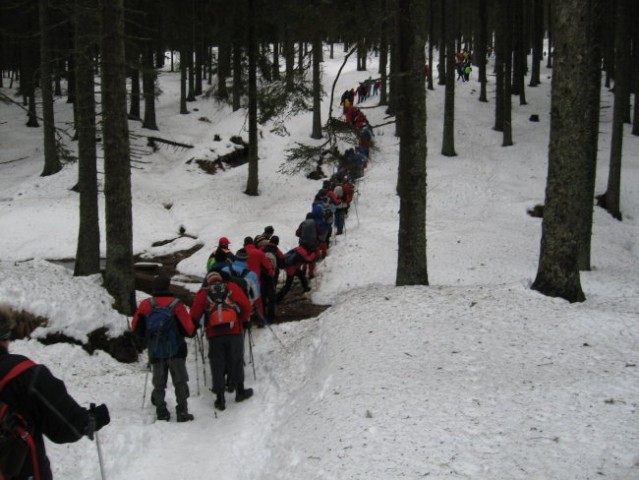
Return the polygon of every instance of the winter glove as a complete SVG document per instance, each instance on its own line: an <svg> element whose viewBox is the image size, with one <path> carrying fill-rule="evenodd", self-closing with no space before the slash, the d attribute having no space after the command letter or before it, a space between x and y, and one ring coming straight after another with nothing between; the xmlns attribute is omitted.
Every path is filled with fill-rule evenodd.
<svg viewBox="0 0 639 480"><path fill-rule="evenodd" d="M89 414L89 419L88 423L86 427L86 434L89 439L93 439L95 432L100 430L104 426L110 423L110 417L108 409L106 405L102 404L98 406L92 403L90 406L88 414Z"/></svg>

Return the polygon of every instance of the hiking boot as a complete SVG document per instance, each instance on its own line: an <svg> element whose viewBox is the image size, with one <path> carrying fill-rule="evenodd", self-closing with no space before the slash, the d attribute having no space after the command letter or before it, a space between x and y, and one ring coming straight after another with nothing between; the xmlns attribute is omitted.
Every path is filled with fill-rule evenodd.
<svg viewBox="0 0 639 480"><path fill-rule="evenodd" d="M176 416L177 422L181 422L180 423L194 420L194 416L188 412L188 408L185 406L181 406L183 407L177 407L176 410Z"/></svg>
<svg viewBox="0 0 639 480"><path fill-rule="evenodd" d="M165 421L169 421L170 419L170 413L166 407L162 407L164 408L158 408L156 411L157 420Z"/></svg>
<svg viewBox="0 0 639 480"><path fill-rule="evenodd" d="M223 411L225 410L225 400L223 395L217 395L217 397L214 403L214 407L218 410Z"/></svg>
<svg viewBox="0 0 639 480"><path fill-rule="evenodd" d="M191 414L187 412L178 412L177 415L177 422L181 422L180 423L184 422L193 421L195 417Z"/></svg>
<svg viewBox="0 0 639 480"><path fill-rule="evenodd" d="M235 397L236 402L241 402L253 396L253 389L251 388L247 388L245 389L238 389L238 390Z"/></svg>

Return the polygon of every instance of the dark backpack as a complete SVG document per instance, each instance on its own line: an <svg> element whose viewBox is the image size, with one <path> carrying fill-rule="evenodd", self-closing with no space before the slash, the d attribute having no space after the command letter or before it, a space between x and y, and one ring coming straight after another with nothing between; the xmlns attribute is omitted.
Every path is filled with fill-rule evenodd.
<svg viewBox="0 0 639 480"><path fill-rule="evenodd" d="M332 225L334 220L334 213L330 205L324 204L323 207L323 221L325 224Z"/></svg>
<svg viewBox="0 0 639 480"><path fill-rule="evenodd" d="M174 312L175 307L179 303L179 299L175 298L168 306L164 307L158 306L156 299L153 296L149 299L152 309L146 320L146 339L149 356L152 360L159 359L166 359L174 357L178 352L180 342Z"/></svg>
<svg viewBox="0 0 639 480"><path fill-rule="evenodd" d="M208 314L207 331L214 330L231 330L238 319L239 307L232 297L232 294L224 281L215 281L207 287L207 294L208 304L207 308Z"/></svg>
<svg viewBox="0 0 639 480"><path fill-rule="evenodd" d="M30 426L28 422L20 415L12 410L9 405L0 400L0 477L8 480L15 477L20 473L31 451L31 458L35 460L35 445ZM35 366L37 364L29 360L23 360L12 368L0 381L0 392L8 382L19 375L26 370Z"/></svg>
<svg viewBox="0 0 639 480"><path fill-rule="evenodd" d="M300 262L300 256L299 252L295 249L290 249L284 256L284 264L285 268L289 267L296 263Z"/></svg>

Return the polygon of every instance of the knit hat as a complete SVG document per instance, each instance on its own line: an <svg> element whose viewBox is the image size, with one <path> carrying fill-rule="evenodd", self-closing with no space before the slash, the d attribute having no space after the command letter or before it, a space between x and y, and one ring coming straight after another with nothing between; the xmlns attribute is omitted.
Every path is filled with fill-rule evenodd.
<svg viewBox="0 0 639 480"><path fill-rule="evenodd" d="M163 274L161 274L155 277L154 277L152 285L153 292L165 291L169 290L170 284L170 277Z"/></svg>
<svg viewBox="0 0 639 480"><path fill-rule="evenodd" d="M226 237L220 237L218 244L219 246L223 246L228 247L230 243L229 239Z"/></svg>
<svg viewBox="0 0 639 480"><path fill-rule="evenodd" d="M240 261L245 262L248 260L248 252L243 248L242 248L238 250L235 255L235 259Z"/></svg>
<svg viewBox="0 0 639 480"><path fill-rule="evenodd" d="M270 243L277 245L279 245L279 241L280 241L279 237L275 235L273 235L270 239Z"/></svg>
<svg viewBox="0 0 639 480"><path fill-rule="evenodd" d="M274 232L274 227L269 225L270 226L265 227L264 232L267 234L271 234L271 236Z"/></svg>
<svg viewBox="0 0 639 480"><path fill-rule="evenodd" d="M220 273L214 271L214 272L209 273L206 278L207 284L207 285L211 285L216 282L220 282L224 280L223 279Z"/></svg>
<svg viewBox="0 0 639 480"><path fill-rule="evenodd" d="M11 335L12 331L15 326L15 322L13 312L7 305L3 304L4 305L0 305L0 341L10 340Z"/></svg>
<svg viewBox="0 0 639 480"><path fill-rule="evenodd" d="M253 238L249 236L248 236L244 238L243 246L244 245L245 246L251 244L251 246L254 242L253 243Z"/></svg>

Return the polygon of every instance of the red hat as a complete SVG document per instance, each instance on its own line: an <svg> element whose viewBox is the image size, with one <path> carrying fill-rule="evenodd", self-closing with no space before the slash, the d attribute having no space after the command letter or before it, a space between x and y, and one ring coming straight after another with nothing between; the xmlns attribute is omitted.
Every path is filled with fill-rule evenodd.
<svg viewBox="0 0 639 480"><path fill-rule="evenodd" d="M226 237L220 237L219 242L218 240L218 245L221 246L228 246L230 243L229 239Z"/></svg>

